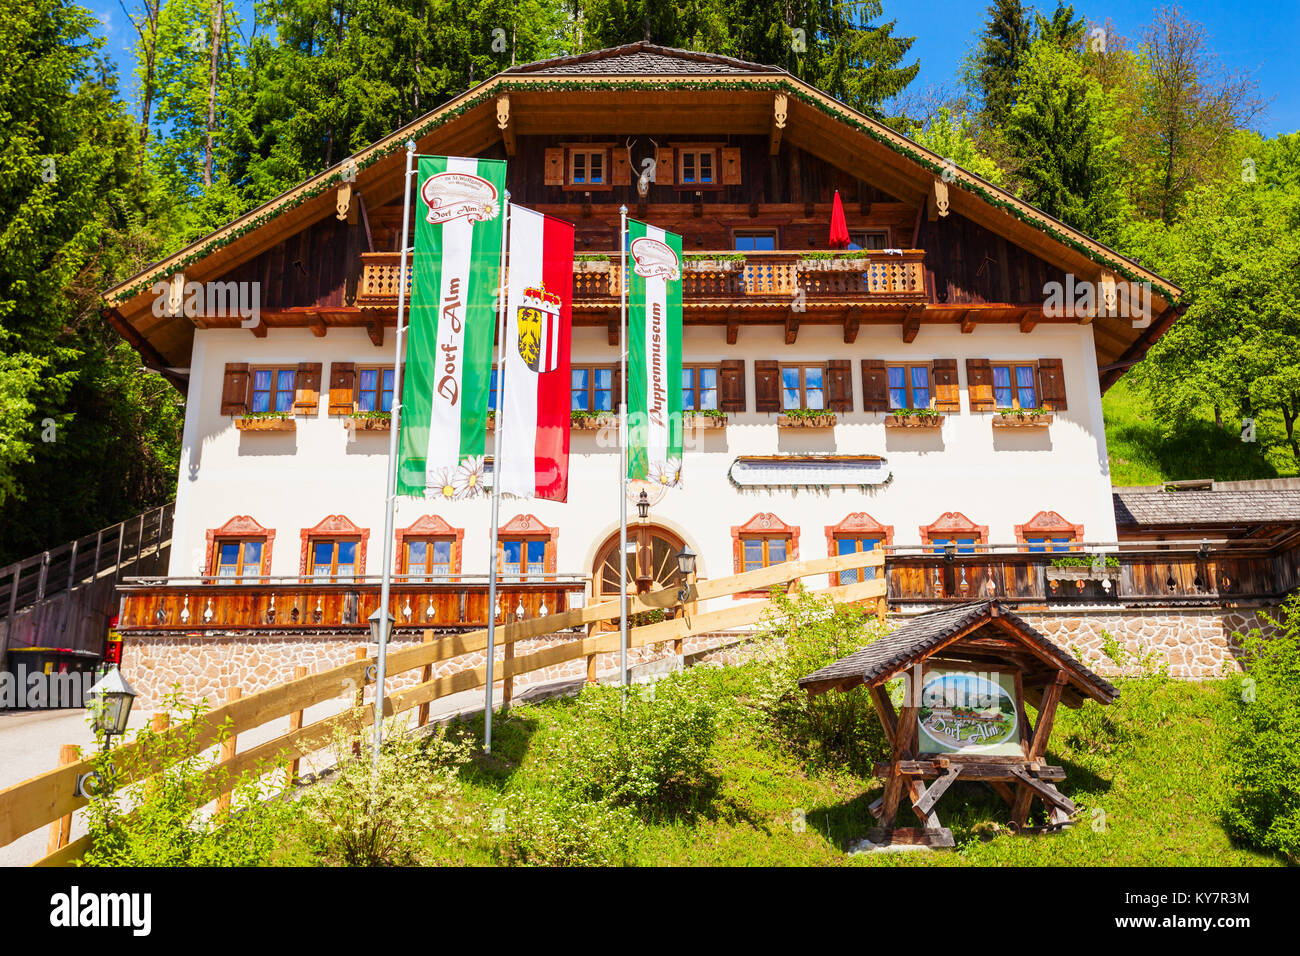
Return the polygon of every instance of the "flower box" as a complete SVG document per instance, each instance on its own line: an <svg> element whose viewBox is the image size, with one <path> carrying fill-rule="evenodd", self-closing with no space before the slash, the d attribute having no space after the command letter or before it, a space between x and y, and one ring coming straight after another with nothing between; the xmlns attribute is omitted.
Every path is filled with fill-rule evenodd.
<svg viewBox="0 0 1300 956"><path fill-rule="evenodd" d="M708 429L723 429L727 427L728 418L725 414L720 416L695 414L689 411L683 413L683 429L703 430Z"/></svg>
<svg viewBox="0 0 1300 956"><path fill-rule="evenodd" d="M1021 414L1017 412L1003 412L995 415L992 420L993 427L1018 428L1045 427L1051 424L1053 420L1053 415L1046 413Z"/></svg>
<svg viewBox="0 0 1300 956"><path fill-rule="evenodd" d="M391 417L349 416L346 420L348 427L357 431L391 431Z"/></svg>
<svg viewBox="0 0 1300 956"><path fill-rule="evenodd" d="M799 271L850 272L865 272L869 267L870 263L867 258L832 258L830 259L802 259L799 263Z"/></svg>
<svg viewBox="0 0 1300 956"><path fill-rule="evenodd" d="M575 414L571 415L571 429L597 431L607 427L618 428L618 416L613 413L603 413L598 415Z"/></svg>
<svg viewBox="0 0 1300 956"><path fill-rule="evenodd" d="M578 273L604 273L609 270L611 263L609 259L580 259L574 261L574 271Z"/></svg>
<svg viewBox="0 0 1300 956"><path fill-rule="evenodd" d="M1120 574L1120 569L1116 567L1107 567L1095 570L1092 566L1069 567L1059 567L1049 566L1046 570L1046 576L1048 580L1072 581L1105 580L1118 581Z"/></svg>
<svg viewBox="0 0 1300 956"><path fill-rule="evenodd" d="M924 415L904 415L890 414L884 420L885 428L930 429L941 428L946 416L940 414Z"/></svg>
<svg viewBox="0 0 1300 956"><path fill-rule="evenodd" d="M700 259L696 260L687 260L684 264L685 272L733 272L742 270L746 264L745 259Z"/></svg>
<svg viewBox="0 0 1300 956"><path fill-rule="evenodd" d="M833 427L837 422L836 414L827 412L813 415L801 415L781 414L778 418L778 426L790 428L826 428Z"/></svg>
<svg viewBox="0 0 1300 956"><path fill-rule="evenodd" d="M242 416L235 418L235 427L241 431L268 431L291 432L296 430L296 420L291 417L270 417Z"/></svg>

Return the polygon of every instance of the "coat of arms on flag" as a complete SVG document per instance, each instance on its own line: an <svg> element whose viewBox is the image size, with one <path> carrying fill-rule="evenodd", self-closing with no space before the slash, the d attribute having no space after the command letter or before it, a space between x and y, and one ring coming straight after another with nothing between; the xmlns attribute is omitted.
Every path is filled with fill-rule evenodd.
<svg viewBox="0 0 1300 956"><path fill-rule="evenodd" d="M545 373L554 371L558 367L561 300L559 295L548 291L542 286L523 289L523 302L516 310L516 322L518 330L517 345L518 351L526 366L534 372Z"/></svg>

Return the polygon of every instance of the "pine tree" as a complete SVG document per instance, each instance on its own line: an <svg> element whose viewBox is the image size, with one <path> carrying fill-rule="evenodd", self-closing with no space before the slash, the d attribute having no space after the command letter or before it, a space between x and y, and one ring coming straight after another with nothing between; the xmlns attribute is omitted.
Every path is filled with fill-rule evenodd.
<svg viewBox="0 0 1300 956"><path fill-rule="evenodd" d="M997 0L987 10L987 21L981 35L981 40L974 59L973 70L976 86L981 98L988 126L1001 126L1015 102L1017 80L1022 66L1028 55L1032 39L1032 30L1028 12L1020 0Z"/></svg>

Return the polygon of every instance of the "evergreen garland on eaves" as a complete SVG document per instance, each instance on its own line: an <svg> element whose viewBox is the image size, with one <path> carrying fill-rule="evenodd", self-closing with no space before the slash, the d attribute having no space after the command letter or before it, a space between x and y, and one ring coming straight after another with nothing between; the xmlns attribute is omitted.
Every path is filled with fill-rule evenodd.
<svg viewBox="0 0 1300 956"><path fill-rule="evenodd" d="M619 82L556 78L552 80L554 87L584 91L627 89L669 92L680 90L767 90L786 93L846 124L937 175L942 175L946 167L932 160L917 149L902 145L846 111L852 109L841 104L838 108L808 95L806 91L782 79L764 82L639 80ZM540 84L506 79L448 109L432 113L427 121L411 130L402 139L374 149L367 157L354 161L357 173L391 154L404 150L406 139L417 140L433 129L464 114L501 94L517 90L536 90ZM343 171L353 159L349 157L324 176L318 184L290 200L244 222L236 229L213 238L170 266L173 271L177 271L250 232L284 212L320 195L342 180ZM962 178L958 183L961 187L980 196L989 204L1042 231L1093 261L1098 261L1131 281L1144 281L1126 265L1096 253L1078 240L1027 214L1015 203L1000 197L984 181ZM119 302L130 299L153 285L158 279L143 281L127 289L118 298ZM1168 287L1153 283L1152 288L1172 303L1178 299ZM967 176L974 176L964 170L959 171Z"/></svg>

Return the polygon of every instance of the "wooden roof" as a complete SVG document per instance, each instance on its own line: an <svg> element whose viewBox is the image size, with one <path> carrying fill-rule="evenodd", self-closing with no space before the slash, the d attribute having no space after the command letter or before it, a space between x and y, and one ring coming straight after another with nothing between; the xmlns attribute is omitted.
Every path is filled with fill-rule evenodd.
<svg viewBox="0 0 1300 956"><path fill-rule="evenodd" d="M1262 490L1198 490L1176 491L1118 488L1113 493L1117 525L1127 528L1137 527L1300 522L1300 489Z"/></svg>
<svg viewBox="0 0 1300 956"><path fill-rule="evenodd" d="M780 69L719 56L638 44L516 67L486 80L381 140L119 284L105 294L104 315L155 367L188 365L195 322L183 316L153 316L151 286L181 271L193 282L215 279L334 212L336 191L346 170L356 169L354 187L372 209L401 195L406 141L413 140L419 153L478 156L502 143L504 131L498 124L498 97L507 96L511 135L617 134L642 127L672 134L770 134L776 102L785 97L784 139L917 207L924 204L945 168L945 159ZM1151 326L1136 330L1128 319L1097 317L1092 323L1105 385L1122 371L1105 363L1133 364L1175 318L1180 289L1136 263L960 167L947 187L951 208L1079 278L1097 281L1104 269L1135 282L1151 281L1155 297Z"/></svg>
<svg viewBox="0 0 1300 956"><path fill-rule="evenodd" d="M922 661L932 658L969 660L974 668L1001 660L1025 663L1027 695L1037 672L1047 675L1064 670L1069 686L1061 701L1077 707L1085 697L1109 704L1118 696L1118 690L995 600L964 604L919 615L858 651L800 679L799 686L814 694L833 689L846 690L861 684L880 685Z"/></svg>

